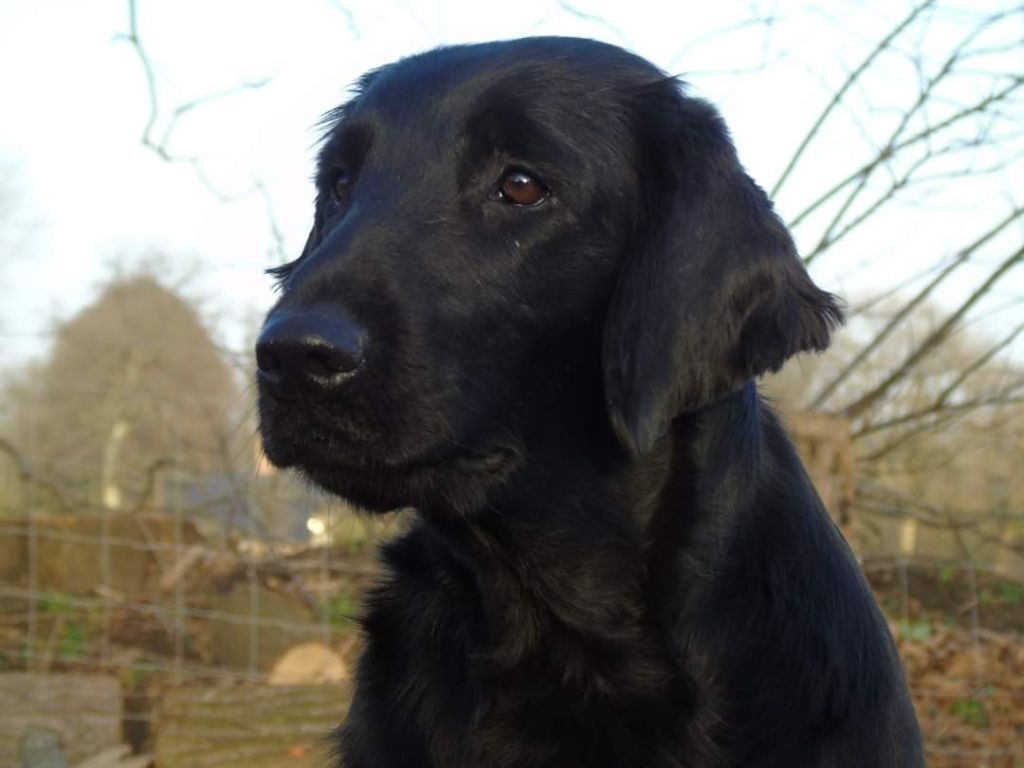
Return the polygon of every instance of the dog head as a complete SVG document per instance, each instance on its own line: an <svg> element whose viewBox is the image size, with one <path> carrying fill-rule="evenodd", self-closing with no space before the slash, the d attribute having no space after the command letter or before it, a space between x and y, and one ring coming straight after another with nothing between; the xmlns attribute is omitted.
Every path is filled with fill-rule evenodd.
<svg viewBox="0 0 1024 768"><path fill-rule="evenodd" d="M568 38L531 39L438 49L366 74L353 100L331 113L318 165L315 221L300 258L274 271L282 290L257 343L261 429L268 457L277 465L299 467L321 486L373 509L409 505L471 508L533 456L615 442L635 456L648 450L676 415L701 408L800 351L824 349L840 313L832 297L813 286L764 193L745 175L719 115L644 60L607 44Z"/></svg>

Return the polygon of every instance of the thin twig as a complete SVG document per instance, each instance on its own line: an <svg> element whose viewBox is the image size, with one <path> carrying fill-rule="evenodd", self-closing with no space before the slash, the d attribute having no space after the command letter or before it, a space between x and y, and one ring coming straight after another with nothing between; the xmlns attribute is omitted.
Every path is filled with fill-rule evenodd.
<svg viewBox="0 0 1024 768"><path fill-rule="evenodd" d="M945 339L967 313L1005 274L1024 260L1024 246L1003 260L999 265L981 285L936 329L897 367L893 370L875 387L842 410L843 415L849 418L857 417L887 394L889 390Z"/></svg>
<svg viewBox="0 0 1024 768"><path fill-rule="evenodd" d="M137 0L128 0L129 32L117 38L129 44L136 53L144 73L149 109L140 140L142 145L162 160L172 163L183 163L190 167L200 182L214 197L223 202L231 202L245 197L252 190L233 195L225 193L210 180L197 157L179 155L171 151L170 146L173 134L181 118L201 106L245 92L261 89L271 82L270 78L243 82L233 87L203 95L182 103L173 109L161 136L158 140L154 135L161 112L155 70L139 33Z"/></svg>
<svg viewBox="0 0 1024 768"><path fill-rule="evenodd" d="M818 135L820 130L838 104L842 101L846 94L872 64L878 56L888 49L894 40L925 10L934 4L935 0L927 0L917 6L895 27L883 38L846 79L812 125L791 158L770 192L771 197L775 198L809 146Z"/></svg>
<svg viewBox="0 0 1024 768"><path fill-rule="evenodd" d="M825 403L861 364L881 346L913 311L924 302L945 279L971 259L974 254L1024 214L1024 206L1016 208L1005 218L966 247L944 268L893 316L871 341L862 347L855 357L841 369L813 400L812 407L821 408Z"/></svg>
<svg viewBox="0 0 1024 768"><path fill-rule="evenodd" d="M948 116L944 119L928 126L897 143L883 147L877 156L843 178L809 204L788 223L791 228L796 227L850 184L860 180L901 151L928 139L973 115L981 113L995 104L1006 100L1024 85L1024 75L1011 77L1009 84L979 101Z"/></svg>

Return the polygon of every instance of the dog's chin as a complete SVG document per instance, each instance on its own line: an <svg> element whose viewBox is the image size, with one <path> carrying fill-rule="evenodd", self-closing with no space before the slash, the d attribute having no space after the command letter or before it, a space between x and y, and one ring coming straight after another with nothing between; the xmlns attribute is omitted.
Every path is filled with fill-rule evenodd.
<svg viewBox="0 0 1024 768"><path fill-rule="evenodd" d="M518 452L502 446L478 451L437 447L400 456L348 455L348 451L327 451L320 447L290 443L264 433L264 449L269 462L280 468L294 470L320 488L370 512L386 512L401 508L416 507L425 510L447 510L465 513L483 504L490 490L501 484L518 465Z"/></svg>
<svg viewBox="0 0 1024 768"><path fill-rule="evenodd" d="M406 507L418 505L424 488L429 485L419 471L406 474L387 474L362 468L356 469L338 466L334 467L307 467L299 465L297 469L301 475L326 492L339 497L368 512L383 513Z"/></svg>

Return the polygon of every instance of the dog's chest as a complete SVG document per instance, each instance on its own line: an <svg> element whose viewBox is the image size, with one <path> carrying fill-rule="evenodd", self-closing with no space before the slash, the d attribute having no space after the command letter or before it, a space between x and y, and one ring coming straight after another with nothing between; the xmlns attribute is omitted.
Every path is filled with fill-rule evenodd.
<svg viewBox="0 0 1024 768"><path fill-rule="evenodd" d="M371 598L366 620L367 644L360 666L357 700L346 727L353 742L404 740L401 765L511 768L521 766L583 766L600 767L678 765L680 742L677 725L683 705L677 678L661 641L632 600L622 607L605 603L595 606L553 604L534 593L536 586L511 577L488 582L485 592L467 571L413 554L403 545L387 554L397 569L391 581ZM616 591L597 590L604 600L614 600Z"/></svg>

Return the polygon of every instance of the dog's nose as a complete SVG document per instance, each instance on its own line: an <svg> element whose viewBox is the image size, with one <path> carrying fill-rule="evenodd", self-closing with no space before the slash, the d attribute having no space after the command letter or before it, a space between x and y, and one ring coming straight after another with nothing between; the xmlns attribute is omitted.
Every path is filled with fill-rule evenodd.
<svg viewBox="0 0 1024 768"><path fill-rule="evenodd" d="M259 380L265 384L273 395L282 399L321 398L335 394L341 386L356 374L363 360L366 331L353 320L335 309L327 310L280 311L273 313L264 326L256 345L256 356Z"/></svg>

